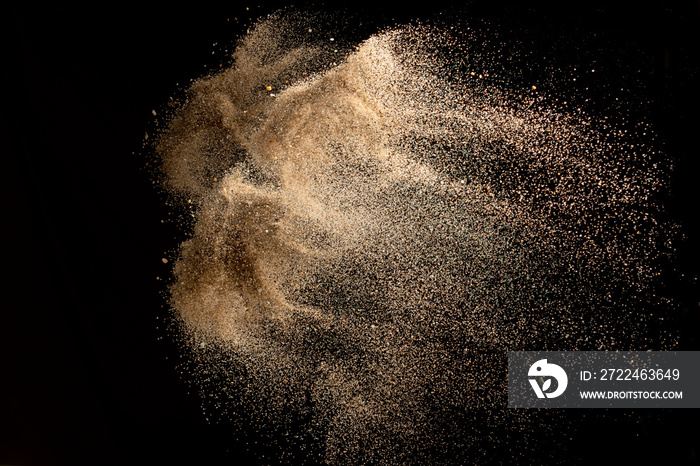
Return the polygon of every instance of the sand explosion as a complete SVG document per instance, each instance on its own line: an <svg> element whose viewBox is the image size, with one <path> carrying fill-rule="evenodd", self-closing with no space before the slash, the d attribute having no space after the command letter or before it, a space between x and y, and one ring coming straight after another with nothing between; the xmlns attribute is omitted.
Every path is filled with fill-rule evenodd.
<svg viewBox="0 0 700 466"><path fill-rule="evenodd" d="M633 145L614 131L600 132L592 118L570 116L542 103L530 89L498 89L481 86L468 65L468 51L452 33L418 25L385 31L345 50L326 37L310 33L305 20L274 17L258 23L238 45L229 68L195 82L162 131L157 146L167 187L177 201L192 207L194 220L190 238L181 245L170 290L171 307L182 328L203 394L225 404L227 396L254 405L261 424L280 426L286 416L310 416L309 427L323 447L323 460L332 463L462 461L493 428L523 431L528 415L505 411L507 349L631 349L646 347L646 316L634 310L650 300L648 287L655 274L664 228L655 218L654 195L663 183L648 148ZM459 52L448 58L438 52L447 42ZM478 418L481 426L465 430L464 422Z"/></svg>

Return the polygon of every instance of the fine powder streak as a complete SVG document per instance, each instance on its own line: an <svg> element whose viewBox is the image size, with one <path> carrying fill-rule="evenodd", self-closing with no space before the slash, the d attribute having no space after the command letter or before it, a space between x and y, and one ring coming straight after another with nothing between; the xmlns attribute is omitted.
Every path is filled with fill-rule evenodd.
<svg viewBox="0 0 700 466"><path fill-rule="evenodd" d="M273 17L257 24L237 47L230 68L195 82L156 145L167 187L176 199L194 206L195 221L191 237L181 245L170 290L170 302L188 342L202 392L243 393L257 409L261 424L275 425L285 411L313 405L312 427L325 444L324 459L330 463L365 462L403 463L435 460L435 444L445 458L458 458L450 448L467 450L479 432L454 432L450 425L479 414L487 425L507 424L512 431L527 431L528 413L505 411L505 351L531 349L626 349L643 342L644 318L634 313L633 304L651 299L646 285L656 272L654 265L665 229L653 219L653 196L661 181L645 153L632 155L625 142L594 131L585 119L566 118L553 108L521 103L506 91L468 85L469 72L455 73L433 51L452 38L435 28L407 27L377 34L342 55L311 37L300 19ZM636 328L635 332L619 333L619 324Z"/></svg>

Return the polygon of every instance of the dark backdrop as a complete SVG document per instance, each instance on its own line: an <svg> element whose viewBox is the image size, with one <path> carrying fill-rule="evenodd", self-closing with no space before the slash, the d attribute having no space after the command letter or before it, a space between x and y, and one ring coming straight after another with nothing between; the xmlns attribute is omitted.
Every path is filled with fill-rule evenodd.
<svg viewBox="0 0 700 466"><path fill-rule="evenodd" d="M126 8L100 4L90 7L39 6L12 9L4 14L3 29L9 33L3 58L4 85L0 117L2 132L1 207L4 298L0 310L0 462L19 465L161 463L215 464L224 460L254 461L254 433L246 445L228 425L209 425L201 413L199 401L175 370L177 353L160 324L165 314L161 292L170 267L160 260L182 237L167 220L167 210L144 165L143 136L153 129L153 110L159 112L182 85L226 60L213 44L232 44L247 20L274 10L276 6L229 2L227 7L208 8L195 1L166 8ZM580 37L592 38L595 30L621 50L606 73L628 73L640 56L646 57L640 88L653 100L652 121L677 165L667 206L685 228L686 240L680 244L678 272L669 276L668 291L678 300L670 324L681 336L682 350L698 349L699 300L692 277L697 275L699 233L696 221L698 201L698 58L700 2L660 2L651 7L642 2L618 2L612 6L582 2L535 3L474 1L455 6L427 2L413 7L349 3L332 7L362 12L365 19L355 33L364 37L380 26L433 15L439 10L476 24L487 24L507 40L521 39L523 50L535 51L530 59L574 61L572 49L604 56L605 44L566 48ZM668 413L661 423L636 424L634 412L612 416L621 422L583 422L578 437L566 446L571 463L597 461L605 449L609 459L690 464L700 456L696 410ZM551 47L561 34L564 47ZM537 80L537 66L528 72Z"/></svg>

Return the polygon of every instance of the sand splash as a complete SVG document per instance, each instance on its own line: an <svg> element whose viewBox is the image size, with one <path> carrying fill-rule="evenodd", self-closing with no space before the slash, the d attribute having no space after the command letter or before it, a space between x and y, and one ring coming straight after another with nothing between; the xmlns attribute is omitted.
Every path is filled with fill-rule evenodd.
<svg viewBox="0 0 700 466"><path fill-rule="evenodd" d="M462 461L491 427L507 425L510 431L526 431L527 415L505 412L505 351L521 349L631 349L644 346L646 318L634 309L648 300L665 228L654 219L654 195L663 184L650 152L612 134L596 131L586 117L573 118L541 103L526 89L503 90L473 84L474 72L457 67L437 51L447 42L468 56L455 36L436 29L415 26L384 31L347 50L309 33L299 21L276 17L259 22L239 44L229 69L196 81L161 133L157 148L168 189L177 201L193 206L195 219L190 238L181 245L170 292L171 306L191 347L192 367L206 397L222 398L223 391L256 407L261 425L283 424L283 412L310 413L309 425L323 446L323 459L331 463ZM478 416L482 427L458 428Z"/></svg>

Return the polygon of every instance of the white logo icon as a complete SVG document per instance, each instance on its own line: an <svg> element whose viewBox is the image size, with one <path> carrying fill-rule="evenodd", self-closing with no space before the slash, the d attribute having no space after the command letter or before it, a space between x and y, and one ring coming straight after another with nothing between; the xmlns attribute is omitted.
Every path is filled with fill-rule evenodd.
<svg viewBox="0 0 700 466"><path fill-rule="evenodd" d="M529 370L528 374L530 382L538 398L555 398L561 395L566 389L568 382L568 378L564 370L558 365L547 363L547 359L543 359L534 363ZM553 378L557 381L556 388L553 392L547 392L551 387Z"/></svg>

